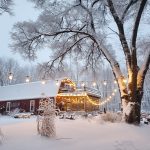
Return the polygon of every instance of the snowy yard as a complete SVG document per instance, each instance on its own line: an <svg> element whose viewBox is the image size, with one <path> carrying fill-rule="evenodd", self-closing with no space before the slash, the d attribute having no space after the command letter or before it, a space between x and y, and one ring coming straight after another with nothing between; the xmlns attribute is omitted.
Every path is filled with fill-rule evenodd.
<svg viewBox="0 0 150 150"><path fill-rule="evenodd" d="M57 137L54 139L49 139L41 136L37 134L36 127L36 117L32 117L27 119L18 119L7 117L0 117L0 126L4 134L3 142L0 146L0 150L150 150L150 125L144 125L144 124L139 127L134 126L121 123L106 123L102 122L99 118L91 119L85 119L79 118L75 120L71 120L63 119L56 118L56 131Z"/></svg>

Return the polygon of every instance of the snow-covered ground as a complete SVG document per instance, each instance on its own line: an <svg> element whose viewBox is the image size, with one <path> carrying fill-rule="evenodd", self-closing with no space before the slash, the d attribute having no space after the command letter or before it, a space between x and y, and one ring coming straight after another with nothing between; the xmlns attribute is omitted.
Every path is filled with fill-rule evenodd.
<svg viewBox="0 0 150 150"><path fill-rule="evenodd" d="M4 136L3 142L0 146L0 150L150 150L150 125L144 125L144 124L139 127L122 123L106 123L101 121L98 117L94 119L85 119L79 118L75 120L71 120L63 119L56 118L56 125L57 137L52 139L51 139L38 135L36 129L36 116L29 119L17 119L9 117L4 117L0 116L0 126L3 132Z"/></svg>

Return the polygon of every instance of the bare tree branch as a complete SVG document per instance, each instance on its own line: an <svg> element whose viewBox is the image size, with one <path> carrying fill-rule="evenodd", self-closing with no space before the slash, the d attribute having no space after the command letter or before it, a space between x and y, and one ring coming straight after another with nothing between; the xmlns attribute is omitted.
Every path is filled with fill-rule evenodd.
<svg viewBox="0 0 150 150"><path fill-rule="evenodd" d="M79 5L89 14L90 20L91 29L95 32L94 20L93 19L92 10L91 12L92 6L89 10L86 6L83 5L82 0L79 0Z"/></svg>
<svg viewBox="0 0 150 150"><path fill-rule="evenodd" d="M136 48L136 44L137 34L140 22L142 14L144 10L144 8L146 4L147 0L142 0L138 11L134 25L132 36L132 41L131 39L132 43L132 47Z"/></svg>
<svg viewBox="0 0 150 150"><path fill-rule="evenodd" d="M75 42L66 50L62 53L58 55L57 56L57 57L52 60L53 61L48 63L50 63L49 70L54 66L54 63L60 59L60 62L62 62L67 53L71 51L74 46L81 41L86 38L90 36L86 36L81 38Z"/></svg>
<svg viewBox="0 0 150 150"><path fill-rule="evenodd" d="M11 16L13 14L12 11L11 6L12 8L13 2L12 0L0 0L0 15L1 15L6 12L7 14L8 12Z"/></svg>
<svg viewBox="0 0 150 150"><path fill-rule="evenodd" d="M108 28L117 35L119 36L118 32L117 32L109 27Z"/></svg>
<svg viewBox="0 0 150 150"><path fill-rule="evenodd" d="M125 36L124 29L123 25L113 5L113 4L112 0L107 0L110 11L115 21L115 22L117 25L119 32L119 36L124 52L124 53L126 57L126 61L129 67L130 65L131 67L131 56L127 41Z"/></svg>
<svg viewBox="0 0 150 150"><path fill-rule="evenodd" d="M143 87L145 77L150 65L150 49L146 54L145 61L144 61L142 66L141 67L141 68L138 73L137 82L138 89L139 88Z"/></svg>
<svg viewBox="0 0 150 150"><path fill-rule="evenodd" d="M139 1L140 0L130 0L129 4L127 6L124 11L122 15L121 19L122 23L128 11L133 5Z"/></svg>

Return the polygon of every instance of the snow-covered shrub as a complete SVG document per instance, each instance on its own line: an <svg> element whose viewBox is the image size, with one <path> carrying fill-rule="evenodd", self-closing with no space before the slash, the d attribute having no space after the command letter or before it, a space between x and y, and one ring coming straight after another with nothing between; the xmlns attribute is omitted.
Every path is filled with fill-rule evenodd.
<svg viewBox="0 0 150 150"><path fill-rule="evenodd" d="M122 114L120 113L107 112L106 114L101 114L101 118L102 120L108 122L106 121L111 122L120 122L122 118Z"/></svg>
<svg viewBox="0 0 150 150"><path fill-rule="evenodd" d="M48 109L47 108L44 112L43 116L42 125L40 133L42 136L53 137L55 137L56 133L55 128L54 117L55 119L55 110Z"/></svg>
<svg viewBox="0 0 150 150"><path fill-rule="evenodd" d="M55 137L56 133L55 128L55 111L53 103L50 99L45 99L47 100L42 100L40 105L39 108L43 108L43 112L44 111L42 114L38 115L37 122L37 130L40 135L48 137Z"/></svg>

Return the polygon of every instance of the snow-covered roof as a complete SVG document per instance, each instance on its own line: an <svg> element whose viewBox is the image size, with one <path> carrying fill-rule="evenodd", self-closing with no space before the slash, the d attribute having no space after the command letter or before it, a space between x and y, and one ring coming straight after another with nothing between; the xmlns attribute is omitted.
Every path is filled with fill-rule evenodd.
<svg viewBox="0 0 150 150"><path fill-rule="evenodd" d="M39 98L48 97L56 97L58 93L61 81L61 80L49 80L45 81L45 85L44 83L43 85L41 81L36 82L32 82L20 84L5 86L1 86L0 89L0 101L4 101L19 100Z"/></svg>
<svg viewBox="0 0 150 150"><path fill-rule="evenodd" d="M84 90L83 88L79 88L78 91L81 92L86 92L86 94L92 96L96 97L101 98L101 94L100 91L94 88L84 87Z"/></svg>

